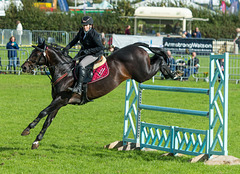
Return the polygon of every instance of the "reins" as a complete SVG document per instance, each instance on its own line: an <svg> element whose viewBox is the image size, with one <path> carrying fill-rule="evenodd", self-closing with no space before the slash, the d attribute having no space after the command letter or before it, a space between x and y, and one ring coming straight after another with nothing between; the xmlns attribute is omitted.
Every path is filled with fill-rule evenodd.
<svg viewBox="0 0 240 174"><path fill-rule="evenodd" d="M46 73L48 72L44 69L45 74L47 75L50 80L52 86L54 86L59 83L62 79L66 77L69 73L67 72L60 77L54 82L50 75L48 74L50 73ZM70 72L70 71L69 70L69 72Z"/></svg>
<svg viewBox="0 0 240 174"><path fill-rule="evenodd" d="M64 78L69 74L67 72L60 77L53 83L51 84L54 86Z"/></svg>

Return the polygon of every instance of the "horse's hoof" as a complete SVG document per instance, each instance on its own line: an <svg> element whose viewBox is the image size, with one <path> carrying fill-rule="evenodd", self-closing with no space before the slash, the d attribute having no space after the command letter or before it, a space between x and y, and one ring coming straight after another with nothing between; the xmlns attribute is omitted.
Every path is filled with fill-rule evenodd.
<svg viewBox="0 0 240 174"><path fill-rule="evenodd" d="M30 149L36 149L40 146L39 145L38 141L36 141L32 144L32 148Z"/></svg>
<svg viewBox="0 0 240 174"><path fill-rule="evenodd" d="M26 128L22 133L22 134L20 135L25 136L30 134L30 129L28 128Z"/></svg>

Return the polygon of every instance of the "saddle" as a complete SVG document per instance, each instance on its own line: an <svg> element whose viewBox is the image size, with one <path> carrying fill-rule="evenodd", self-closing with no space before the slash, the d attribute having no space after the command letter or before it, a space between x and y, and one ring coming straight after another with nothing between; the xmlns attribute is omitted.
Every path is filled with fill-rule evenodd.
<svg viewBox="0 0 240 174"><path fill-rule="evenodd" d="M89 83L93 83L104 78L108 76L109 72L109 70L106 59L104 56L101 56L98 61L95 62L91 64L86 67L86 76L84 80L83 81L82 93L80 105L82 105L90 101L87 96L87 86ZM78 68L77 63L79 62L76 62L75 65L73 72L75 80L77 80L78 76L77 69Z"/></svg>
<svg viewBox="0 0 240 174"><path fill-rule="evenodd" d="M101 66L105 63L106 63L106 58L103 56L101 56L99 60L94 63L93 70L96 69Z"/></svg>
<svg viewBox="0 0 240 174"><path fill-rule="evenodd" d="M106 58L103 56L101 56L98 61L95 62L91 64L84 68L86 68L86 73L87 73L86 77L83 81L83 83L92 83L96 81L96 78L93 78L94 75L97 71L97 69L105 64L106 64ZM80 61L76 61L73 71L74 77L76 81L78 78L78 73L76 73L78 69L78 66L77 66L79 62Z"/></svg>

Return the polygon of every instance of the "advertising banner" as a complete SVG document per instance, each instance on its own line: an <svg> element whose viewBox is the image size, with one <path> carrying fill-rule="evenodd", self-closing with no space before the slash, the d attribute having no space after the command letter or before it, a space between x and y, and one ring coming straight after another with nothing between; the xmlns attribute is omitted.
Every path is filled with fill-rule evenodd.
<svg viewBox="0 0 240 174"><path fill-rule="evenodd" d="M195 52L202 55L205 54L211 54L209 53L213 52L213 39L200 39L178 38L172 38L164 37L163 40L163 47L167 50L169 50L176 53L181 53L186 52L184 53L191 52Z"/></svg>

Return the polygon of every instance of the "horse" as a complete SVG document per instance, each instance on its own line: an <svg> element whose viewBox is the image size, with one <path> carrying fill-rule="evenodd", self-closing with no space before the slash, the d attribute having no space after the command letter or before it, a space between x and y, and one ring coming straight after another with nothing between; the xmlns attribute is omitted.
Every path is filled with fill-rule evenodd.
<svg viewBox="0 0 240 174"><path fill-rule="evenodd" d="M87 84L87 92L86 94L89 100L96 99L105 95L114 89L127 79L133 79L141 83L151 78L160 70L165 77L166 78L175 78L178 76L172 73L166 63L167 59L167 56L164 50L160 48L152 47L144 43L135 43L120 49L114 52L106 58L109 69L109 75L106 77L96 82ZM73 70L75 62L70 56L63 55L61 51L58 47L50 45L46 45L45 42L35 46L30 55L21 67L23 72L31 73L37 66L45 65L48 67L50 74L49 76L52 82L52 102L44 109L38 115L23 131L21 135L25 136L30 134L30 129L33 129L39 122L42 118L47 117L40 132L32 144L32 149L37 149L47 129L55 117L60 108L69 104L81 104L82 96L67 89L74 86L75 80ZM155 54L150 58L149 54L144 48L148 49Z"/></svg>

